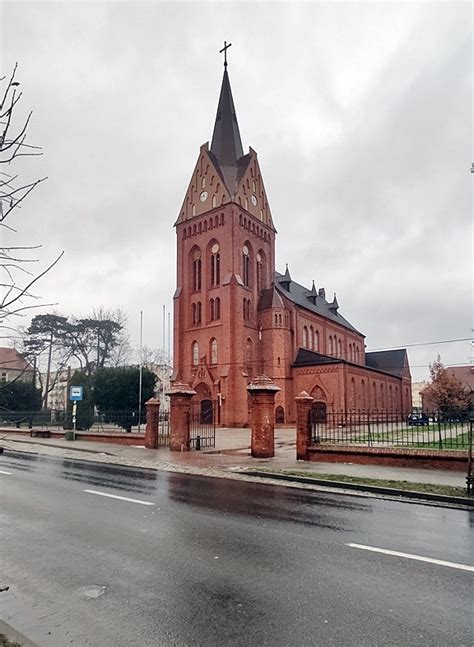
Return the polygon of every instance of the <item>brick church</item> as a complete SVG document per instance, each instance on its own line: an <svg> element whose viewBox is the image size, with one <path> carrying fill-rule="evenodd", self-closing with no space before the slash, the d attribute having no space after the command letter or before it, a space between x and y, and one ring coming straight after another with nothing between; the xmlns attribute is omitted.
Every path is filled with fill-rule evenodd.
<svg viewBox="0 0 474 647"><path fill-rule="evenodd" d="M268 375L280 388L275 400L275 422L292 424L295 420L295 396L304 390L313 395L315 415L323 418L328 411L364 411L395 412L404 415L411 411L411 377L406 350L365 353L365 337L341 313L336 296L328 301L324 288L305 287L293 280L287 267L283 274L275 271L275 228L256 152L252 148L244 155L226 62L211 144L202 145L175 227L177 236L177 287L174 297L174 380L189 384L196 392L195 403L205 418L214 410L219 425L228 427L248 425L247 386L254 376Z"/></svg>

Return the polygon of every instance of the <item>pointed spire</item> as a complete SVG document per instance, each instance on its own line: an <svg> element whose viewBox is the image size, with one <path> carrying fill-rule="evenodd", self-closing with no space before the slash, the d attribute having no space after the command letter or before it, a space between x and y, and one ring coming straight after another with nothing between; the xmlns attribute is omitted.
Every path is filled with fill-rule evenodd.
<svg viewBox="0 0 474 647"><path fill-rule="evenodd" d="M292 280L289 271L288 267L288 263L287 262L286 267L285 274L279 280L279 282L286 291L290 291L290 285Z"/></svg>
<svg viewBox="0 0 474 647"><path fill-rule="evenodd" d="M339 306L336 295L336 293L334 293L333 301L332 302L329 306L329 309L335 314L337 314L337 309L338 311Z"/></svg>
<svg viewBox="0 0 474 647"><path fill-rule="evenodd" d="M311 290L307 295L307 297L315 306L318 294L318 293L316 289L314 279L312 282L312 286Z"/></svg>
<svg viewBox="0 0 474 647"><path fill-rule="evenodd" d="M227 68L225 66L214 129L210 150L216 157L221 167L236 167L238 159L244 155L243 151L231 88Z"/></svg>

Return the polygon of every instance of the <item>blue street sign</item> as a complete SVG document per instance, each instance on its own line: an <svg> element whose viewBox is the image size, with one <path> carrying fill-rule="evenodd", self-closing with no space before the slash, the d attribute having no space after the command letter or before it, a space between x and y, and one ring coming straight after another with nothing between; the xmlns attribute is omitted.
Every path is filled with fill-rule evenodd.
<svg viewBox="0 0 474 647"><path fill-rule="evenodd" d="M70 389L70 398L68 398L72 401L82 401L83 397L83 386L71 386Z"/></svg>

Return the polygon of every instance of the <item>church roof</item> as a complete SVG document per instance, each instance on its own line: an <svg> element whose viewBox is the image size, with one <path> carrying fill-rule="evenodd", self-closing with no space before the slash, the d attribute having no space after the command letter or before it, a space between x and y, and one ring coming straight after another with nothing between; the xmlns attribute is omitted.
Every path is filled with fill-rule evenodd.
<svg viewBox="0 0 474 647"><path fill-rule="evenodd" d="M407 353L405 349L400 349L396 350L378 351L365 353L366 365L384 372L398 376L402 376L407 359Z"/></svg>
<svg viewBox="0 0 474 647"><path fill-rule="evenodd" d="M303 348L299 348L297 356L293 365L296 366L312 366L322 364L327 364L344 363L345 360L341 358L330 357L308 349Z"/></svg>
<svg viewBox="0 0 474 647"><path fill-rule="evenodd" d="M242 145L228 73L225 68L222 83L210 150L216 161L221 173L229 190L233 194L235 186L247 165L249 159L240 161L244 156Z"/></svg>
<svg viewBox="0 0 474 647"><path fill-rule="evenodd" d="M338 311L334 309L333 304L328 303L323 296L318 296L314 299L314 292L297 283L291 279L287 268L285 275L275 272L275 285L282 295L297 305L308 310L333 321L344 327L357 333L362 334L343 317Z"/></svg>
<svg viewBox="0 0 474 647"><path fill-rule="evenodd" d="M260 296L258 306L258 310L263 310L274 307L284 308L284 304L282 299L280 295L274 287L268 289L262 290Z"/></svg>

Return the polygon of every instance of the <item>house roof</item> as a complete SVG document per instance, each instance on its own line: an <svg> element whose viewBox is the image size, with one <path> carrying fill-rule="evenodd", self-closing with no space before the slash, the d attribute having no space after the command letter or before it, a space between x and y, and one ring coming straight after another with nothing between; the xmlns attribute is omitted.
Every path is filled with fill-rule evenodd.
<svg viewBox="0 0 474 647"><path fill-rule="evenodd" d="M281 294L298 306L331 320L340 325L360 335L363 335L338 312L338 303L328 303L322 295L315 296L315 290L311 290L297 283L291 279L289 272L287 267L285 275L275 272L275 283L276 287Z"/></svg>
<svg viewBox="0 0 474 647"><path fill-rule="evenodd" d="M405 349L396 349L398 350L393 350L369 352L365 354L366 365L373 368L398 376L402 376L407 359L407 354Z"/></svg>
<svg viewBox="0 0 474 647"><path fill-rule="evenodd" d="M446 367L446 370L460 381L472 391L474 391L474 365L470 365L466 366L452 366Z"/></svg>
<svg viewBox="0 0 474 647"><path fill-rule="evenodd" d="M10 348L0 347L0 368L8 370L33 370L32 366L29 363L16 349Z"/></svg>

